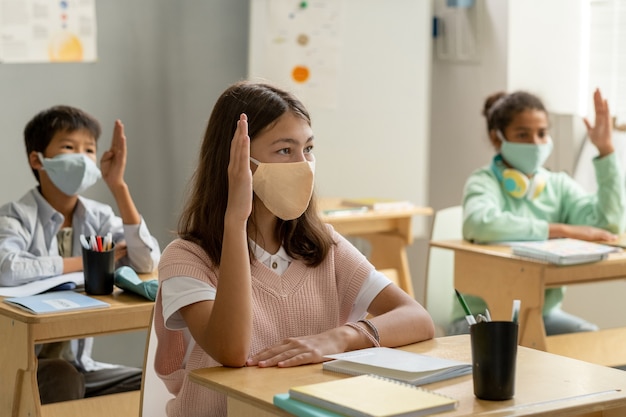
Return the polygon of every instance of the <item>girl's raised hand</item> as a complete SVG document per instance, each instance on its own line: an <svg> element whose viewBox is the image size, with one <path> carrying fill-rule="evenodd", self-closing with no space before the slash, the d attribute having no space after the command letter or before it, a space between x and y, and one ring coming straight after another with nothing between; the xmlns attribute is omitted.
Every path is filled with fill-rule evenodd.
<svg viewBox="0 0 626 417"><path fill-rule="evenodd" d="M588 119L584 118L583 120L586 126L588 134L592 143L595 145L599 152L600 157L606 156L614 151L612 140L612 135L611 118L607 100L603 98L599 89L596 89L594 93L595 125L592 126Z"/></svg>
<svg viewBox="0 0 626 417"><path fill-rule="evenodd" d="M248 120L246 114L241 114L231 143L230 156L228 171L229 187L228 196L227 215L232 215L239 220L247 221L252 209L252 198L253 194L252 183L252 173L250 167L250 139L248 135Z"/></svg>

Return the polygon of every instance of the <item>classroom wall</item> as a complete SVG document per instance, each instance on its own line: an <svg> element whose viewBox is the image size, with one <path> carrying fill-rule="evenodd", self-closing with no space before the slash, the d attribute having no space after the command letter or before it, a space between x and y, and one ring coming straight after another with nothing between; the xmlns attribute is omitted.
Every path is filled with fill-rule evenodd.
<svg viewBox="0 0 626 417"><path fill-rule="evenodd" d="M431 32L432 7L430 1L394 0L393 4L378 0L340 0L330 7L336 14L330 29L321 23L313 24L306 19L319 10L325 10L326 0L310 2L291 19L277 11L276 3L269 0L251 0L251 26L249 50L249 73L252 79L269 80L296 93L310 112L315 136L316 174L316 190L319 195L335 197L377 197L411 201L419 205L427 205L428 150ZM303 85L296 84L288 75L295 62L311 66L311 78ZM282 56L273 45L277 32L288 39L279 45L294 45ZM418 236L428 234L426 219L415 217L413 231ZM310 36L310 44L305 47L294 42L299 34ZM318 99L325 85L336 86L325 99ZM326 41L332 45L333 40L339 45L335 49L329 47L322 53ZM292 54L303 61L292 61ZM323 86L312 93L316 84ZM288 35L290 30L296 31L293 36ZM284 69L276 62L284 62Z"/></svg>
<svg viewBox="0 0 626 417"><path fill-rule="evenodd" d="M129 149L127 179L140 210L163 247L171 240L187 181L196 162L197 152L209 113L216 98L226 86L247 75L249 0L224 0L172 2L167 0L97 1L99 61L92 64L32 64L0 65L0 77L3 93L0 97L0 126L4 135L0 157L0 175L4 180L0 189L0 203L17 199L35 183L26 161L22 135L24 124L38 111L53 104L64 103L84 108L99 118L103 124L103 134L99 146L99 156L109 146L113 121L120 117L125 123ZM423 66L432 65L430 73L430 91L419 92L430 96L425 106L420 108L425 114L416 115L425 133L415 140L427 140L428 168L425 203L437 209L459 204L465 179L475 168L489 162L492 152L484 133L484 120L479 112L485 95L507 85L507 61L508 23L511 18L507 2L500 0L476 0L484 5L479 62L453 64L433 58ZM95 347L96 359L141 366L145 331L127 335L99 338ZM418 301L423 301L428 237L420 234L408 249L410 266ZM88 192L88 196L113 203L105 185L99 184ZM362 144L380 141L376 138L360 138L360 145L349 149L352 158L358 161ZM384 151L379 160L368 162L375 165L390 159L392 154ZM575 122L566 114L560 121L569 129ZM400 178L404 187L413 187L409 176ZM593 310L595 298L585 305Z"/></svg>

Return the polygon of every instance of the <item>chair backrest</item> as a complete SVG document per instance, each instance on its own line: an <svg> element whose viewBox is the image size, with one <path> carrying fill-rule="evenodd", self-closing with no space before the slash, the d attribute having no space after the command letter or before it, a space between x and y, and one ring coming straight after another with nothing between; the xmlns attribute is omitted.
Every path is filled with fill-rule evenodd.
<svg viewBox="0 0 626 417"><path fill-rule="evenodd" d="M425 298L425 305L437 327L438 335L443 335L451 320L452 311L454 300L454 251L436 248L429 245L427 267ZM439 210L435 214L431 234L431 240L462 239L462 206L454 206Z"/></svg>
<svg viewBox="0 0 626 417"><path fill-rule="evenodd" d="M154 368L154 362L156 353L157 339L154 324L154 310L151 320L151 327L148 332L144 360L143 376L141 390L140 417L166 417L166 413L165 409L167 401L173 397L157 374Z"/></svg>

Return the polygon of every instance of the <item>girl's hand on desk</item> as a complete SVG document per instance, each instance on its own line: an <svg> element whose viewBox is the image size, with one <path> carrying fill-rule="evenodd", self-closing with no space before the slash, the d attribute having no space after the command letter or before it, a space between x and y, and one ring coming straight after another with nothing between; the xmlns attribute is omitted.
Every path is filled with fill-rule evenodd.
<svg viewBox="0 0 626 417"><path fill-rule="evenodd" d="M588 241L613 241L618 239L618 236L612 233L602 229L590 226L585 226L561 224L549 224L549 238L570 238Z"/></svg>
<svg viewBox="0 0 626 417"><path fill-rule="evenodd" d="M304 336L297 338L289 338L274 346L260 352L246 361L246 366L273 367L271 366L285 367L289 367L322 362L326 360L323 356L328 354L342 352L346 349L339 333L346 330L341 328L337 328L317 335Z"/></svg>

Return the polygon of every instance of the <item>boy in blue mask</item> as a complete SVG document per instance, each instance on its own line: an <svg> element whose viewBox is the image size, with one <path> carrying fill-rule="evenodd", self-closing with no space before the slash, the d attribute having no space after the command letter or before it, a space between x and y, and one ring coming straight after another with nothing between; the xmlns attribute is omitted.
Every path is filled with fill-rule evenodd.
<svg viewBox="0 0 626 417"><path fill-rule="evenodd" d="M481 243L502 241L543 240L555 238L572 238L589 241L611 241L617 238L616 234L623 232L625 224L624 210L626 203L624 174L614 153L609 109L599 90L594 92L595 125L584 119L589 138L600 154L593 161L598 181L598 193L588 194L565 172L552 172L542 167L552 151L553 144L548 132L548 114L540 99L526 92L497 93L487 98L482 115L486 116L489 139L497 152L491 164L476 171L468 178L464 190L463 209L464 213L463 234L465 239ZM597 330L597 326L561 310L564 291L562 287L546 289L543 316L547 335ZM455 305L454 319L448 334L468 333L468 326L460 306ZM465 295L472 312L483 312L487 306L481 298Z"/></svg>
<svg viewBox="0 0 626 417"><path fill-rule="evenodd" d="M15 286L66 273L82 271L80 235L112 235L115 246L116 266L128 265L138 272L152 272L156 267L160 257L160 249L135 206L124 177L127 150L123 124L118 120L115 124L111 148L103 154L99 170L96 164L96 144L101 132L100 124L96 119L79 109L67 106L55 106L39 113L25 126L24 135L29 164L39 184L19 200L0 207L0 286ZM90 356L93 338L38 345L38 380L42 404L139 389L141 381L141 369L95 362ZM100 178L104 180L114 197L120 214L119 218L110 206L79 196Z"/></svg>

